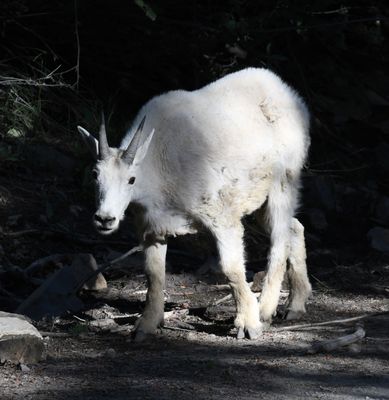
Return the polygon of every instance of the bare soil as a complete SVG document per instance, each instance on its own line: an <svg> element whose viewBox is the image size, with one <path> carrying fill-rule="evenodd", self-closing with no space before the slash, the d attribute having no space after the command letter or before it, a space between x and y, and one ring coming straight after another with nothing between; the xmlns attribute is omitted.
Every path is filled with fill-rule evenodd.
<svg viewBox="0 0 389 400"><path fill-rule="evenodd" d="M166 294L166 311L170 312L163 328L145 343L134 343L131 334L132 327L143 306L146 285L141 256L134 256L106 274L110 288L101 292L81 294L86 309L60 317L36 323L45 336L46 359L37 365L19 366L7 364L0 366L0 400L21 399L237 399L389 399L389 314L374 315L380 312L388 312L389 263L386 257L373 253L362 254L356 245L335 249L310 240L308 231L308 263L314 291L307 308L308 314L299 322L287 322L278 317L257 341L236 340L233 324L234 304L229 299L216 306L211 306L229 293L217 271L212 246L203 246L209 241L206 235L187 240L172 241L168 260ZM42 172L35 174L25 168L11 167L6 175L0 176L0 221L2 229L0 260L0 308L10 312L37 287L14 272L12 266L26 267L36 259L52 254L90 252L101 262L114 257L135 245L130 225L124 225L120 233L109 239L99 237L90 229L89 218L92 201L73 180ZM297 331L279 329L286 326L372 314L362 321L367 336L353 345L326 353L308 354L313 341L338 337L354 331L357 322L310 328ZM248 251L247 275L249 280L266 265L266 242L249 220L246 239ZM288 294L285 286L280 301L280 309Z"/></svg>

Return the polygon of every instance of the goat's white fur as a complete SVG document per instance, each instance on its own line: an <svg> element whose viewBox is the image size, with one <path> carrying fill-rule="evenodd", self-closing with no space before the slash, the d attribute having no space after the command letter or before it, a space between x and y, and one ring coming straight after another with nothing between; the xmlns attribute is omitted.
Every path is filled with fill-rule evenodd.
<svg viewBox="0 0 389 400"><path fill-rule="evenodd" d="M163 320L163 294L166 245L164 241L166 237L196 232L198 224L206 226L215 237L220 256L221 266L230 283L237 306L235 324L239 329L239 337L244 331L251 337L256 337L261 327L260 319L269 322L276 311L281 285L289 258L288 276L292 285L288 307L295 315L305 311L305 302L311 291L306 269L303 226L293 217L297 206L300 174L309 146L309 116L306 106L299 96L276 75L268 70L249 68L226 76L196 91L172 91L152 99L141 109L118 149L111 149L110 157L97 162L98 182L98 215L108 216L111 222L105 226L108 233L116 229L129 203L140 204L138 219L145 247L146 271L149 281L149 286L145 310L137 326L138 337L153 332ZM262 207L266 207L266 219L271 241L267 273L259 306L245 279L242 217ZM119 157L130 143L140 121L146 115L145 132L155 131L154 135L145 136L138 151L140 157L130 166ZM134 185L127 184L130 177L137 177Z"/></svg>

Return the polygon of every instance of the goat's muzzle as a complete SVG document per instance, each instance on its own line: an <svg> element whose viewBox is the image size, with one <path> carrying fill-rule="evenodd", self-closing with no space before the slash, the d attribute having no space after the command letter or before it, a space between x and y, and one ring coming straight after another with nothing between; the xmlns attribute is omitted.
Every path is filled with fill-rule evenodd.
<svg viewBox="0 0 389 400"><path fill-rule="evenodd" d="M115 217L110 216L102 214L96 213L94 216L94 224L99 233L104 234L109 234L116 230L118 225L117 222L117 218Z"/></svg>

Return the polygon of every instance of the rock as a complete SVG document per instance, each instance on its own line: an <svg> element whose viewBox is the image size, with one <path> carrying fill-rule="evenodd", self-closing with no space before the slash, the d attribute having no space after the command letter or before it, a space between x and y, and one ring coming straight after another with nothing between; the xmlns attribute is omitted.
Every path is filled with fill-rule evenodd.
<svg viewBox="0 0 389 400"><path fill-rule="evenodd" d="M253 277L253 283L251 287L251 290L254 292L259 292L262 290L263 282L264 277L265 279L266 271L258 271L260 272L255 273Z"/></svg>
<svg viewBox="0 0 389 400"><path fill-rule="evenodd" d="M83 303L77 296L77 292L83 287L92 290L97 290L108 287L103 275L101 274L83 284L90 274L97 269L97 265L93 256L89 254L79 254L74 258L72 263L64 266L52 275L21 304L17 310L18 313L24 314L35 320L38 320L46 316L59 316L68 311L76 312L83 307Z"/></svg>
<svg viewBox="0 0 389 400"><path fill-rule="evenodd" d="M385 196L380 196L380 197L375 208L375 217L378 222L379 223L383 225L389 226L389 197Z"/></svg>
<svg viewBox="0 0 389 400"><path fill-rule="evenodd" d="M110 348L106 350L104 355L110 358L112 358L116 356L116 351L112 348Z"/></svg>
<svg viewBox="0 0 389 400"><path fill-rule="evenodd" d="M388 252L389 254L389 229L387 229L380 227L374 227L368 232L367 236L370 241L370 244L372 248L381 252Z"/></svg>
<svg viewBox="0 0 389 400"><path fill-rule="evenodd" d="M86 270L90 273L97 270L98 268L97 264L93 256L89 254L81 254L78 258L74 260L73 265L74 268L80 268L82 273ZM98 275L92 278L83 285L83 290L94 290L96 291L108 288L107 282L101 272Z"/></svg>
<svg viewBox="0 0 389 400"><path fill-rule="evenodd" d="M111 318L105 318L107 319L103 319L92 321L90 321L88 325L91 330L95 332L108 332L117 327L117 323Z"/></svg>
<svg viewBox="0 0 389 400"><path fill-rule="evenodd" d="M20 364L19 366L21 371L24 373L26 373L30 372L31 369L26 365L24 364Z"/></svg>
<svg viewBox="0 0 389 400"><path fill-rule="evenodd" d="M36 363L43 359L44 347L43 339L41 335L35 327L20 315L7 313L0 313L0 362L3 363L6 361L23 364L27 363L32 364Z"/></svg>

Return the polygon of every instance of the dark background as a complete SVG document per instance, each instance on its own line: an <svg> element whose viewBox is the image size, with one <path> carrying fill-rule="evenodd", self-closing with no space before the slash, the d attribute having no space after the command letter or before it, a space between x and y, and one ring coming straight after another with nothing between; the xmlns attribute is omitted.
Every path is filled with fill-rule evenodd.
<svg viewBox="0 0 389 400"><path fill-rule="evenodd" d="M389 48L388 43L389 7L385 1L346 0L342 2L320 0L312 1L212 1L68 0L14 0L0 3L0 166L3 179L3 196L8 189L13 205L12 179L26 172L23 185L53 170L54 177L81 193L74 194L73 201L81 198L93 205L88 179L90 160L76 132L75 125L80 124L92 130L97 127L102 106L108 117L110 143L116 145L140 106L151 97L171 89L196 89L226 74L249 66L271 68L304 97L312 113L312 143L309 162L304 171L304 190L299 217L305 224L308 246L312 260L331 258L332 265L347 260L386 260L389 249ZM38 221L41 227L56 222L54 217L60 203L65 221L71 199L45 203L46 215ZM3 205L1 212L4 230L28 228L31 224L19 219L9 222L10 208ZM5 244L5 254L13 250ZM44 168L35 169L41 161Z"/></svg>

